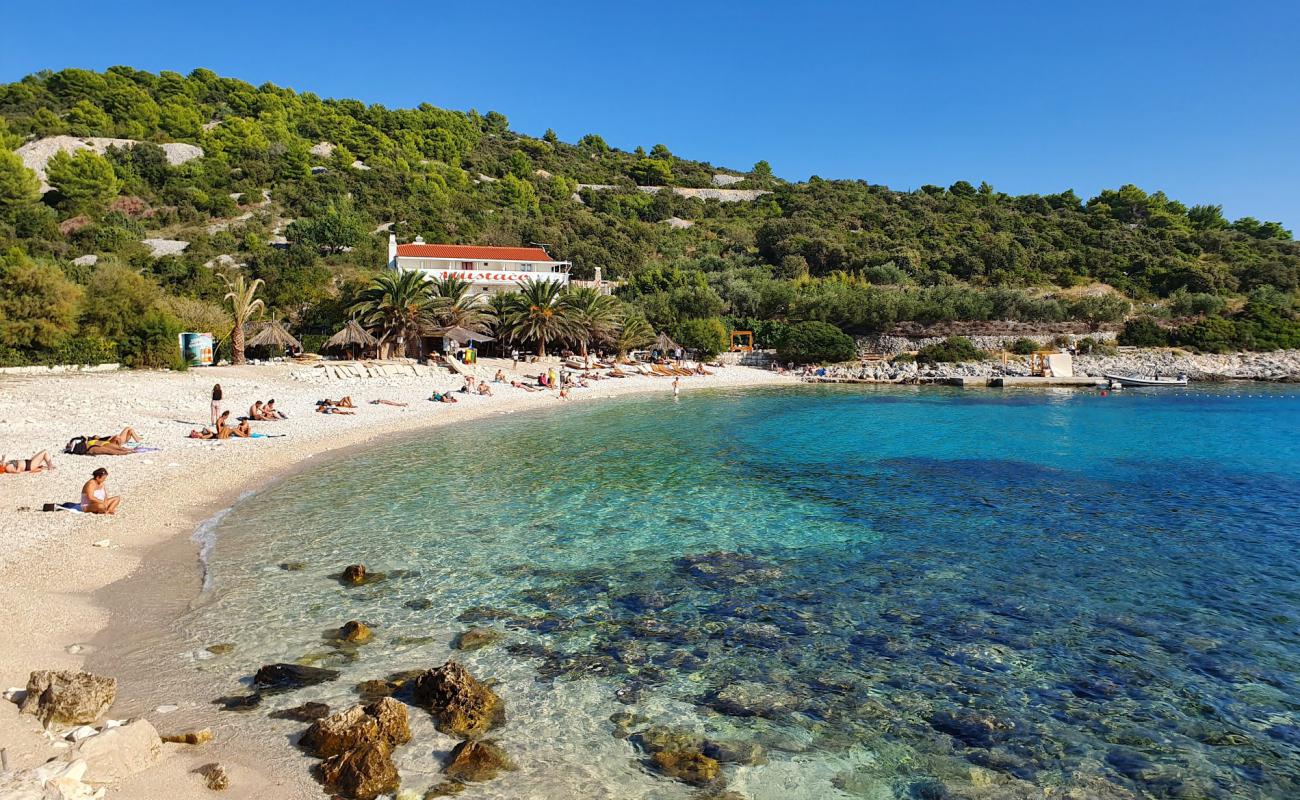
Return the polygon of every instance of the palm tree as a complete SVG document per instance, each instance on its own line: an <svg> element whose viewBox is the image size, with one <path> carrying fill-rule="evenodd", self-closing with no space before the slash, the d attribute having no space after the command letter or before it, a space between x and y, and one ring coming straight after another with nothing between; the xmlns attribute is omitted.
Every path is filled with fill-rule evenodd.
<svg viewBox="0 0 1300 800"><path fill-rule="evenodd" d="M579 331L577 339L582 357L587 358L589 345L594 341L609 340L618 329L621 317L619 303L616 299L591 287L579 287L571 289L564 294L563 302L577 324Z"/></svg>
<svg viewBox="0 0 1300 800"><path fill-rule="evenodd" d="M434 333L458 327L479 333L487 333L495 319L494 315L481 296L468 294L472 284L468 281L453 277L433 279L430 284L432 298L431 313L435 329Z"/></svg>
<svg viewBox="0 0 1300 800"><path fill-rule="evenodd" d="M509 334L518 339L535 341L537 345L537 355L543 358L546 354L545 349L547 341L561 340L574 337L578 328L569 309L562 301L563 289L558 282L530 279L520 282L520 292L510 295L509 310L504 321Z"/></svg>
<svg viewBox="0 0 1300 800"><path fill-rule="evenodd" d="M395 345L398 356L405 357L408 344L412 339L422 344L421 335L434 324L433 315L434 299L428 282L421 272L412 271L386 272L380 274L369 287L362 291L350 310L359 315L363 323L379 332L378 339L381 352L387 352L389 347Z"/></svg>
<svg viewBox="0 0 1300 800"><path fill-rule="evenodd" d="M655 341L656 337L653 330L643 315L638 312L627 311L623 315L620 327L615 337L615 345L619 358L625 358L628 351L641 347L646 346Z"/></svg>
<svg viewBox="0 0 1300 800"><path fill-rule="evenodd" d="M263 279L255 279L250 283L246 282L245 275L239 274L232 281L226 274L221 275L229 290L222 299L230 301L233 320L231 335L232 355L232 363L238 365L246 363L245 354L245 324L266 310L264 301L255 297L257 291L263 284Z"/></svg>

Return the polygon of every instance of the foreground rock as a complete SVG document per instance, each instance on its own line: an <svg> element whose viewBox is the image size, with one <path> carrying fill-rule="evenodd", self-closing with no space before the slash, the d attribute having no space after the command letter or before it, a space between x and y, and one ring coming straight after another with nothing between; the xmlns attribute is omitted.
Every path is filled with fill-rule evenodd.
<svg viewBox="0 0 1300 800"><path fill-rule="evenodd" d="M85 780L92 783L111 783L121 780L151 767L161 759L163 751L162 741L153 725L144 719L135 719L124 725L107 729L95 736L86 739L77 747L76 754L88 764Z"/></svg>
<svg viewBox="0 0 1300 800"><path fill-rule="evenodd" d="M493 779L502 771L514 771L516 767L507 754L496 743L489 740L473 740L460 742L450 753L444 765L444 774L452 780L462 782L479 782Z"/></svg>
<svg viewBox="0 0 1300 800"><path fill-rule="evenodd" d="M109 708L115 699L117 686L115 678L97 676L89 673L65 671L34 671L30 675L26 690L26 695L20 707L21 712L37 716L47 728L52 724L80 725L94 722Z"/></svg>
<svg viewBox="0 0 1300 800"><path fill-rule="evenodd" d="M357 800L372 800L382 794L395 793L400 786L400 779L392 757L391 748L385 742L376 741L363 744L344 753L330 757L321 764L320 773L323 782L328 789Z"/></svg>
<svg viewBox="0 0 1300 800"><path fill-rule="evenodd" d="M409 741L411 737L406 706L399 701L386 697L366 706L358 705L314 722L304 735L300 744L318 757L325 758L339 755L368 743L383 742L391 749Z"/></svg>
<svg viewBox="0 0 1300 800"><path fill-rule="evenodd" d="M202 766L195 770L197 773L204 777L206 786L210 789L216 791L222 791L229 788L230 783L228 775L224 767L217 763L211 763Z"/></svg>
<svg viewBox="0 0 1300 800"><path fill-rule="evenodd" d="M424 673L415 679L414 696L417 703L428 710L435 718L437 728L444 733L465 738L479 737L504 720L504 702L487 686L473 677L465 668L453 661L449 661L440 667Z"/></svg>
<svg viewBox="0 0 1300 800"><path fill-rule="evenodd" d="M38 768L11 772L0 772L0 798L7 800L99 800L104 797L105 789L92 786L83 781L88 766L84 760L75 760L71 762L52 761Z"/></svg>

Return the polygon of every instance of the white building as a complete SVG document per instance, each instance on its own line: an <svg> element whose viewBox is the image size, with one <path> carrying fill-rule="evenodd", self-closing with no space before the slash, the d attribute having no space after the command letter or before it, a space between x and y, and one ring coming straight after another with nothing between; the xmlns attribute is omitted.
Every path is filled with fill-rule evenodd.
<svg viewBox="0 0 1300 800"><path fill-rule="evenodd" d="M395 235L389 235L388 264L390 269L423 272L429 279L453 277L471 282L471 294L483 294L516 291L520 283L529 279L555 282L567 287L571 262L554 260L542 247L509 247L427 244L419 237L411 244L398 244Z"/></svg>

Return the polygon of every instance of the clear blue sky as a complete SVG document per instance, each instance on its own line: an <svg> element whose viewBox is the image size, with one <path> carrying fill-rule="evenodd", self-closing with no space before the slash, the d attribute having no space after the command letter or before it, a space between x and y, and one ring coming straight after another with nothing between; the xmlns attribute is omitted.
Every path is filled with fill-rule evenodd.
<svg viewBox="0 0 1300 800"><path fill-rule="evenodd" d="M0 34L0 79L8 81L44 68L130 66L153 71L206 67L224 75L398 107L419 104L505 113L515 130L536 135L552 126L568 142L594 131L622 149L664 142L677 154L742 169L763 158L784 178L861 178L903 189L964 179L1013 193L1075 190L1084 196L1128 182L1192 203L1221 203L1228 215L1278 220L1300 233L1300 2L1202 2L1198 0L890 2L573 2L283 2L164 3L123 0L110 4L43 0L9 5Z"/></svg>

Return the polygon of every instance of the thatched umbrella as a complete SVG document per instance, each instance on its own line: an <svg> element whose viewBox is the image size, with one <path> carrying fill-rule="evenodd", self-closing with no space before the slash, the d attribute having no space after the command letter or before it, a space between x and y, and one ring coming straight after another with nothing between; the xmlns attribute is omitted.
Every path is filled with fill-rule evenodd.
<svg viewBox="0 0 1300 800"><path fill-rule="evenodd" d="M247 341L246 347L267 347L280 352L286 348L291 348L295 350L301 350L302 346L300 342L289 333L278 320L274 320L267 324L253 337Z"/></svg>
<svg viewBox="0 0 1300 800"><path fill-rule="evenodd" d="M665 333L661 332L656 341L655 348L665 355L666 355L680 346L675 342Z"/></svg>
<svg viewBox="0 0 1300 800"><path fill-rule="evenodd" d="M378 340L358 324L353 318L338 332L325 343L325 349L341 348L351 354L353 348L363 349L378 346Z"/></svg>

